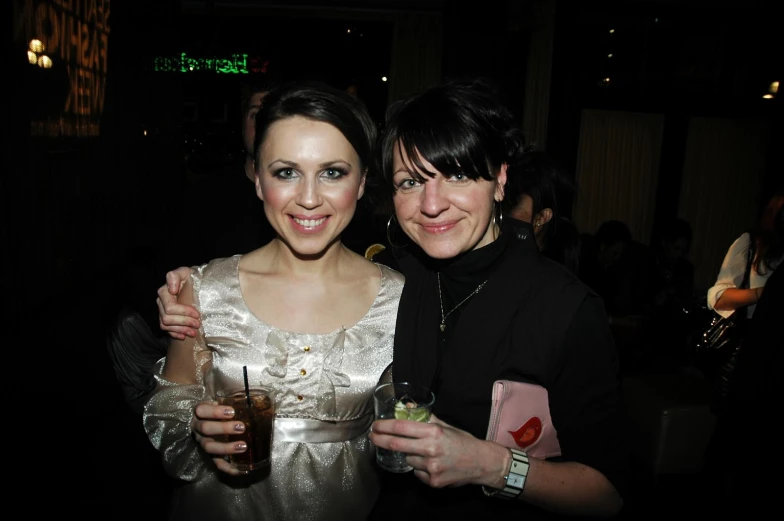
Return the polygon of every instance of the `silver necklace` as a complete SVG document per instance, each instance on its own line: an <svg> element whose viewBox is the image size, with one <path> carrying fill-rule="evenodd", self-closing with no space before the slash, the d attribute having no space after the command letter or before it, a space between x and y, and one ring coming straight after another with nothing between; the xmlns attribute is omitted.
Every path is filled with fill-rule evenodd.
<svg viewBox="0 0 784 521"><path fill-rule="evenodd" d="M479 284L478 287L465 298L451 309L448 313L444 314L442 294L441 287L440 276L440 272L437 273L439 296L439 301L440 305L441 315L440 331L444 333L446 326L445 321L447 317L472 297L478 293L488 281L486 280Z"/></svg>

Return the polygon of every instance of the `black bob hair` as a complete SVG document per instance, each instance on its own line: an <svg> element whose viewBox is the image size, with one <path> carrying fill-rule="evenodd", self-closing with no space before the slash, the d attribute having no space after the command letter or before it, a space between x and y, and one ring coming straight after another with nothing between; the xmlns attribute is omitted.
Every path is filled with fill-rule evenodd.
<svg viewBox="0 0 784 521"><path fill-rule="evenodd" d="M447 176L462 174L473 180L493 180L504 163L511 166L517 163L524 152L523 136L510 111L501 103L494 85L486 79L463 80L458 78L430 88L406 101L393 104L387 112L387 125L381 140L381 167L386 187L394 194L393 171L395 145L399 144L408 157L410 174L419 181L426 181L423 176L435 177L436 173L425 168L420 159L425 159L439 172Z"/></svg>

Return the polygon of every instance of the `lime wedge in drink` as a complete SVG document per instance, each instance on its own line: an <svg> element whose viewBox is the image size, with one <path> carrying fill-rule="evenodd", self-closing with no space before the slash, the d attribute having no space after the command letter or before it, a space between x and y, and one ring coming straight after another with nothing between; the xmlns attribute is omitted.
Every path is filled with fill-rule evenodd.
<svg viewBox="0 0 784 521"><path fill-rule="evenodd" d="M418 408L415 402L404 403L402 400L395 403L394 409L395 419L410 420L422 422L427 422L429 419L429 411L424 408Z"/></svg>
<svg viewBox="0 0 784 521"><path fill-rule="evenodd" d="M405 404L401 401L397 401L394 406L395 419L409 419L408 409Z"/></svg>
<svg viewBox="0 0 784 521"><path fill-rule="evenodd" d="M429 413L427 409L421 408L417 408L419 409L414 409L410 410L408 416L410 420L421 422L428 422L429 417Z"/></svg>

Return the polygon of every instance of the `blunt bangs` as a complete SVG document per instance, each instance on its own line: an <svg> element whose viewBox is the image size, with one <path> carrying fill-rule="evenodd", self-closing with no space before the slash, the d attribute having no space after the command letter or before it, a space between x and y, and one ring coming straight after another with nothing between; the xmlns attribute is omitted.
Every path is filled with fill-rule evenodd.
<svg viewBox="0 0 784 521"><path fill-rule="evenodd" d="M460 107L459 103L436 92L432 97L427 93L408 102L392 115L384 137L382 148L384 174L388 181L393 181L394 147L397 143L408 157L408 168L412 176L419 181L425 181L424 176L434 177L439 173L447 176L462 174L473 180L481 178L491 181L494 177L492 172L501 166L489 164L487 153L489 144L484 132L469 110ZM423 165L421 159L428 161L438 172L430 171Z"/></svg>

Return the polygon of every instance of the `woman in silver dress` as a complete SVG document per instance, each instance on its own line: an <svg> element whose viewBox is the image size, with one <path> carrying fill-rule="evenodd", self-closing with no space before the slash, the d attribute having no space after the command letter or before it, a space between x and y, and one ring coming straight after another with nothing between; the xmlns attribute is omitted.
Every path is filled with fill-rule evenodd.
<svg viewBox="0 0 784 521"><path fill-rule="evenodd" d="M284 84L268 94L256 119L256 192L278 237L251 253L213 260L197 268L180 290L180 303L199 309L201 322L197 333L173 340L166 355L155 367L157 390L144 409L144 425L151 442L161 451L165 470L181 480L172 500L172 519L365 520L378 494L378 475L367 433L373 416L371 393L391 361L395 319L404 279L399 273L367 260L341 244L341 234L354 215L358 199L362 197L375 142L375 126L362 105L344 92L317 83ZM243 442L219 443L216 437L242 430L243 423L232 419L233 411L212 401L218 388L244 385L244 367L250 382L276 388L276 414L271 461L268 471L241 475L229 465L224 456L247 450ZM205 218L209 219L209 208L200 208Z"/></svg>

